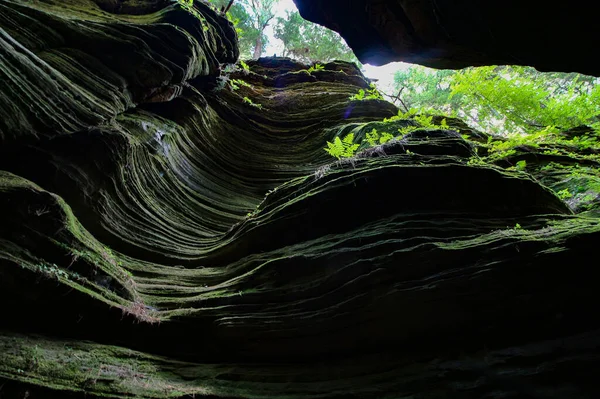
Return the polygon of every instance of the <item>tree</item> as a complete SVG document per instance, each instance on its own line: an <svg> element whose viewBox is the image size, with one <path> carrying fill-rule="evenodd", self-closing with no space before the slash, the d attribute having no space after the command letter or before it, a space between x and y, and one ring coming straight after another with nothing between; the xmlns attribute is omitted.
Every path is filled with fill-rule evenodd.
<svg viewBox="0 0 600 399"><path fill-rule="evenodd" d="M253 54L253 58L256 59L260 57L268 40L264 32L266 28L275 15L274 7L279 0L238 0L243 4L251 17L251 24L253 28L257 33L255 40L255 44Z"/></svg>
<svg viewBox="0 0 600 399"><path fill-rule="evenodd" d="M329 29L305 20L300 15L297 11L292 12L287 12L287 18L278 17L274 29L274 36L283 42L284 48L283 56L287 56L307 62L327 62L335 60L341 60L359 63L352 51L346 44L344 40L335 32Z"/></svg>
<svg viewBox="0 0 600 399"><path fill-rule="evenodd" d="M460 71L444 70L434 70L419 66L413 66L406 70L396 72L394 79L399 101L405 108L415 108L425 112L433 111L458 116L474 123L478 128L497 133L532 133L543 129L548 126L555 126L564 130L580 125L597 123L600 112L600 89L597 78L573 73L542 73L530 67L514 66L493 66L464 69Z"/></svg>
<svg viewBox="0 0 600 399"><path fill-rule="evenodd" d="M451 96L451 86L452 78L456 71L452 70L436 70L415 65L407 69L403 70L398 70L394 75L394 85L398 100L405 109L407 111L412 108L423 110L432 110L439 112L450 114L456 114L460 109L461 105L460 96Z"/></svg>
<svg viewBox="0 0 600 399"><path fill-rule="evenodd" d="M596 119L600 114L600 88L596 78L573 73L542 73L530 67L514 66L487 66L489 67L469 68L453 74L451 87L452 95L461 95L463 103L478 115L484 126L492 127L499 122L505 132L522 132L531 133L549 126L554 126L564 130L577 126L596 123Z"/></svg>
<svg viewBox="0 0 600 399"><path fill-rule="evenodd" d="M238 35L240 54L240 58L259 58L264 50L264 46L268 43L268 39L264 32L266 28L274 17L275 13L274 7L279 0L238 0L233 3L227 14L228 18L235 24ZM230 0L208 0L219 9L227 6Z"/></svg>

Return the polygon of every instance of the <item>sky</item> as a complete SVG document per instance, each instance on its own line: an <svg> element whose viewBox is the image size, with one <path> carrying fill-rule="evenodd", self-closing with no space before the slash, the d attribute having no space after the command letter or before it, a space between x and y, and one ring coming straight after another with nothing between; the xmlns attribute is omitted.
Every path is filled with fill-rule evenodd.
<svg viewBox="0 0 600 399"><path fill-rule="evenodd" d="M292 0L279 0L276 6L275 18L273 19L271 24L265 29L265 33L269 39L269 42L265 49L265 55L269 56L275 54L281 54L283 50L283 46L280 40L274 38L273 28L272 26L277 17L286 18L286 11L297 11L296 7Z"/></svg>

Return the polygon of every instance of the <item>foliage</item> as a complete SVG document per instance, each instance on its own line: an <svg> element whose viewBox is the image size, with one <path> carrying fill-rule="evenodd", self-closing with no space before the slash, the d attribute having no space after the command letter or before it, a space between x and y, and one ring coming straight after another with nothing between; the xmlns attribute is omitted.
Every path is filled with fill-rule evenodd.
<svg viewBox="0 0 600 399"><path fill-rule="evenodd" d="M308 70L308 72L309 74L315 71L321 71L325 69L323 65L317 63L317 64L312 65Z"/></svg>
<svg viewBox="0 0 600 399"><path fill-rule="evenodd" d="M354 95L349 97L349 100L353 101L374 100L383 100L383 96L381 94L377 89L374 84L370 84L370 88L365 90L363 89L359 89L358 93Z"/></svg>
<svg viewBox="0 0 600 399"><path fill-rule="evenodd" d="M473 124L478 128L488 132L501 134L520 133L534 133L549 126L555 126L563 130L585 124L596 129L600 128L600 89L597 78L573 73L541 73L530 67L512 66L495 66L471 68L460 71L441 70L437 71L419 66L413 66L408 69L395 72L395 88L398 92L396 99L405 109L416 108L423 113L440 112L444 114L458 116Z"/></svg>
<svg viewBox="0 0 600 399"><path fill-rule="evenodd" d="M274 27L274 37L282 41L284 46L283 55L289 57L305 62L315 63L316 61L327 62L335 60L340 60L358 63L358 61L351 50L337 33L329 29L314 23L304 20L297 11L292 12L287 12L286 18L278 17Z"/></svg>
<svg viewBox="0 0 600 399"><path fill-rule="evenodd" d="M565 199L571 198L573 196L568 189L564 188L566 189L561 190L556 193L558 197L564 200Z"/></svg>
<svg viewBox="0 0 600 399"><path fill-rule="evenodd" d="M412 108L418 109L422 112L440 112L451 115L455 114L461 109L461 97L458 95L451 96L451 88L452 78L456 71L450 70L436 70L415 65L409 68L397 71L394 75L394 89L398 93L397 97L406 112Z"/></svg>
<svg viewBox="0 0 600 399"><path fill-rule="evenodd" d="M241 61L240 59L239 64L245 72L250 72L250 69L248 65L242 60Z"/></svg>
<svg viewBox="0 0 600 399"><path fill-rule="evenodd" d="M354 156L357 149L365 142L371 147L384 144L394 139L416 130L423 129L450 129L444 118L439 124L433 123L433 116L419 115L416 110L411 110L403 114L400 110L397 115L390 118L384 118L383 123L390 123L402 120L412 120L417 123L397 129L399 135L395 136L388 132L379 132L374 128L365 134L365 138L360 143L354 143L354 133L349 133L341 140L338 136L333 143L327 142L328 147L324 149L331 155L337 158ZM405 154L412 154L408 149Z"/></svg>
<svg viewBox="0 0 600 399"><path fill-rule="evenodd" d="M472 109L481 121L483 127L493 130L496 120L504 132L521 132L532 133L549 126L556 126L563 130L596 121L592 119L600 113L600 86L594 84L594 78L576 74L550 73L540 73L531 67L511 66L487 66L489 67L471 68L455 73L452 80L452 95L462 95L464 104L470 104Z"/></svg>
<svg viewBox="0 0 600 399"><path fill-rule="evenodd" d="M398 114L389 118L384 118L383 123L390 123L402 120L413 120L417 125L409 125L398 129L398 131L402 136L416 130L423 129L434 129L453 130L447 123L444 117L439 124L433 123L433 115L420 114L418 109L412 108L406 112L398 111Z"/></svg>
<svg viewBox="0 0 600 399"><path fill-rule="evenodd" d="M264 33L266 28L274 17L275 12L274 8L278 0L236 0L231 7L227 14L229 20L233 22L238 34L238 42L240 50L240 57L247 59L260 57L263 52L265 46L268 42L268 38ZM209 2L219 9L226 7L230 0L209 0Z"/></svg>
<svg viewBox="0 0 600 399"><path fill-rule="evenodd" d="M515 167L516 167L517 171L518 170L524 171L526 168L527 162L525 160L521 160L517 162Z"/></svg>
<svg viewBox="0 0 600 399"><path fill-rule="evenodd" d="M397 72L395 78L398 100L409 111L384 121L391 122L409 117L418 123L419 127L411 126L401 128L397 131L402 134L430 125L431 120L423 114L434 112L457 115L484 131L499 134L488 138L488 142L480 146L482 157L476 156L467 161L467 165L512 165L508 169L544 174L546 167L528 166L527 161L521 158L521 154L533 152L575 162L580 161L600 162L600 87L598 78L571 73L541 73L532 68L516 66L494 66L478 68L470 68L460 71L435 71L415 65L407 70ZM569 206L581 209L588 209L598 203L600 188L600 176L590 168L580 176L573 165L564 166L553 162L547 166L552 173L547 174L550 186L561 200L569 199ZM558 168L569 172L557 184L557 176L564 176L564 172L555 173ZM584 125L589 128L572 129Z"/></svg>
<svg viewBox="0 0 600 399"><path fill-rule="evenodd" d="M241 79L231 79L229 81L231 89L234 91L238 90L240 87L241 86L252 88L252 85L248 83Z"/></svg>
<svg viewBox="0 0 600 399"><path fill-rule="evenodd" d="M417 126L411 125L397 129L401 135L405 135L416 130L423 129L435 129L452 130L448 125L446 119L441 120L440 124L433 123L433 116L422 115L418 114L420 115L415 115L411 118L416 122L417 122Z"/></svg>
<svg viewBox="0 0 600 399"><path fill-rule="evenodd" d="M584 150L590 149L596 152L600 150L600 144L596 135L588 134L584 134L580 136L568 137L561 134L559 130L553 127L548 127L534 133L528 134L513 134L502 140L495 140L490 136L486 145L489 153L488 160L492 162L514 155L519 147L524 147L539 148L549 144L553 145L553 150L543 150L542 153L546 155L570 155L569 148ZM600 161L600 156L592 153L588 155L579 155L578 157L582 159L591 159Z"/></svg>
<svg viewBox="0 0 600 399"><path fill-rule="evenodd" d="M354 133L348 133L342 140L340 137L336 137L333 142L327 142L327 147L323 149L331 155L339 159L342 158L353 157L360 144L354 143Z"/></svg>
<svg viewBox="0 0 600 399"><path fill-rule="evenodd" d="M370 146L372 147L377 145L384 144L389 141L393 139L394 137L392 134L385 132L378 133L376 129L372 129L372 131L367 133L365 139Z"/></svg>
<svg viewBox="0 0 600 399"><path fill-rule="evenodd" d="M252 59L256 59L260 57L264 51L264 47L268 42L267 36L264 33L266 28L275 16L275 6L278 0L237 0L243 5L250 16L250 23L254 31L257 32L254 47Z"/></svg>
<svg viewBox="0 0 600 399"><path fill-rule="evenodd" d="M262 104L256 103L255 103L248 97L243 97L243 102L250 105L251 106L259 109L263 109Z"/></svg>
<svg viewBox="0 0 600 399"><path fill-rule="evenodd" d="M281 40L284 46L283 55L306 62L314 62L318 61L327 62L338 59L358 63L358 61L351 50L337 33L317 24L304 20L297 11L288 12L286 18L278 17L274 29L274 37ZM245 59L261 57L270 38L265 33L265 29L272 23L275 16L275 9L279 0L236 0L227 13L227 17L234 24L238 37L238 43L240 50L240 57ZM225 8L230 0L207 0L214 8L220 10ZM183 4L193 4L193 0L178 0Z"/></svg>

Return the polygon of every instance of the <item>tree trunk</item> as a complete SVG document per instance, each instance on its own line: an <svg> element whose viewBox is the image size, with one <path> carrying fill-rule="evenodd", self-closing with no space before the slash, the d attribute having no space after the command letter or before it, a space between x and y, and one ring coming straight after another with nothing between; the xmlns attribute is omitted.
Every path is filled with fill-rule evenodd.
<svg viewBox="0 0 600 399"><path fill-rule="evenodd" d="M254 50L253 59L258 59L262 53L263 49L262 32L263 31L261 31L256 40L256 44Z"/></svg>

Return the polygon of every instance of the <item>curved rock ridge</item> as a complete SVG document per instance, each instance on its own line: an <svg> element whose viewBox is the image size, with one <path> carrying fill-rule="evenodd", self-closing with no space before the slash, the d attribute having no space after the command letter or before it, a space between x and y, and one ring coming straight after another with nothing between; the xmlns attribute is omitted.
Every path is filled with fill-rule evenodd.
<svg viewBox="0 0 600 399"><path fill-rule="evenodd" d="M370 85L355 65L336 61L316 69L285 58L265 58L247 62L247 69L231 64L238 56L232 24L205 5L187 6L167 1L0 1L3 33L1 110L0 189L0 397L61 398L185 398L367 398L594 397L600 324L594 316L600 299L590 265L600 233L595 201L584 206L566 203L553 193L566 182L543 166L584 162L597 169L596 161L574 151L561 157L525 148L501 159L485 160L488 135L471 130L459 120L446 120L452 130L421 128L374 148L362 143L354 157L335 160L323 150L327 142L351 133L358 143L372 130L392 132L419 125L384 100L349 100ZM527 170L515 169L514 164L527 158Z"/></svg>
<svg viewBox="0 0 600 399"><path fill-rule="evenodd" d="M238 54L233 27L206 6L198 5L199 9L194 15L176 1L162 2L165 6L145 15L114 14L103 10L92 0L48 1L35 2L2 0L0 4L0 24L4 28L0 40L3 90L0 99L0 137L6 140L29 135L38 137L68 134L98 126L110 126L115 117L141 103L169 100L177 95L186 81L199 76L218 76L220 63L236 61ZM139 9L153 2L141 0Z"/></svg>
<svg viewBox="0 0 600 399"><path fill-rule="evenodd" d="M294 0L302 17L325 26L340 33L362 62L377 65L395 61L414 63L436 68L457 69L472 66L503 64L514 65L529 65L543 71L579 72L600 77L600 69L584 55L588 53L590 47L599 45L600 32L595 19L598 8L596 2L586 1L575 6L567 5L551 5L541 0L513 0L501 2L480 1L420 0L334 0L330 1L310 0Z"/></svg>

